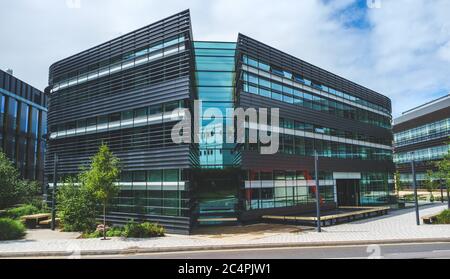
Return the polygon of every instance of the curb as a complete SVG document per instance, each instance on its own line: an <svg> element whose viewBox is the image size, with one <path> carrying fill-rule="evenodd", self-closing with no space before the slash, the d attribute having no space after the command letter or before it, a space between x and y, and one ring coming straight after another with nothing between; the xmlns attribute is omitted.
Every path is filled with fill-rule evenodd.
<svg viewBox="0 0 450 279"><path fill-rule="evenodd" d="M0 253L0 258L12 258L35 257L59 257L94 256L107 256L120 255L143 254L160 253L200 251L234 250L251 249L293 248L299 248L306 247L310 248L319 247L328 247L351 246L367 245L400 244L413 244L436 243L450 243L450 238L430 238L426 239L401 239L379 240L346 241L328 242L324 241L320 242L281 243L253 244L237 244L223 245L167 247L141 248L137 247L133 248L102 250L85 250L76 255L72 252L62 251L19 252L8 252Z"/></svg>

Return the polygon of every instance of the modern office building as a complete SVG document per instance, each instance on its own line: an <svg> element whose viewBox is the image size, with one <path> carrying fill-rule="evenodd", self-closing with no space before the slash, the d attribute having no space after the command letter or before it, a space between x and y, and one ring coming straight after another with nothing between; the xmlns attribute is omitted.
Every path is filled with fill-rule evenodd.
<svg viewBox="0 0 450 279"><path fill-rule="evenodd" d="M416 176L417 184L419 188L424 186L427 170L436 171L435 162L443 158L449 152L450 120L450 94L443 97L407 111L394 120L394 127L395 149L394 160L397 169L400 174L400 179L406 187L412 187L412 176L411 161L415 160Z"/></svg>
<svg viewBox="0 0 450 279"><path fill-rule="evenodd" d="M45 136L47 133L47 111L46 107L47 99L47 95L37 89L14 77L11 72L5 72L0 70L0 148L15 164L20 171L22 178L43 182L43 174L45 143Z"/></svg>
<svg viewBox="0 0 450 279"><path fill-rule="evenodd" d="M240 34L235 42L216 42L194 41L189 10L180 13L51 65L48 90L50 94L49 111L50 141L46 163L46 172L51 182L54 153L59 157L59 173L64 176L77 173L80 166L87 164L102 142L106 142L122 162L121 192L109 214L114 222L124 222L128 219L158 221L170 231L188 233L197 224L217 224L258 221L263 214L314 211L315 194L313 150L319 153L321 203L324 208L333 208L339 205L368 205L388 203L393 189L392 175L395 169L392 159L391 102L387 97ZM220 140L205 139L203 128L212 121L209 117L201 117L201 139L199 143L175 144L171 138L171 130L183 116L173 117L172 112L175 108L186 108L193 115L195 100L202 100L202 112L212 108L223 112L223 116L213 129L217 136L226 124L234 123L235 119L225 116L225 110L232 108L280 108L280 149L276 155L261 155L261 145L252 143L225 143ZM259 128L247 123L247 130ZM188 137L195 137L193 129Z"/></svg>

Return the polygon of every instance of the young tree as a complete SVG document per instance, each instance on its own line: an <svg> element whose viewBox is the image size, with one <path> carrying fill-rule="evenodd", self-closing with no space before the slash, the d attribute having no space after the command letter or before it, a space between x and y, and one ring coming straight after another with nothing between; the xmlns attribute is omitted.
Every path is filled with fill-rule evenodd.
<svg viewBox="0 0 450 279"><path fill-rule="evenodd" d="M428 170L426 174L425 187L430 194L430 201L433 202L434 202L434 197L433 192L437 187L436 175L432 170Z"/></svg>
<svg viewBox="0 0 450 279"><path fill-rule="evenodd" d="M399 199L400 195L400 192L404 189L404 185L402 181L401 182L401 177L399 171L396 171L396 173L394 175L395 182L395 186L397 191L397 196Z"/></svg>
<svg viewBox="0 0 450 279"><path fill-rule="evenodd" d="M116 183L120 177L119 160L115 157L106 144L102 144L99 149L99 151L92 159L90 169L82 173L81 177L82 183L84 183L89 190L103 206L103 236L106 240L106 215L107 207L110 202L119 192L119 187Z"/></svg>
<svg viewBox="0 0 450 279"><path fill-rule="evenodd" d="M441 160L435 163L438 170L437 174L441 180L445 182L445 184L447 187L447 195L448 197L448 192L450 189L450 150L445 157ZM450 210L450 199L448 204Z"/></svg>

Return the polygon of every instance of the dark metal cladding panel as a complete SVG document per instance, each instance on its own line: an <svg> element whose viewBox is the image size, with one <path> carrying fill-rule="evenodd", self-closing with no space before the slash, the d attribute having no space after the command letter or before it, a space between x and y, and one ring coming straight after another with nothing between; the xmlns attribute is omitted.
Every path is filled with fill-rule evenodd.
<svg viewBox="0 0 450 279"><path fill-rule="evenodd" d="M106 95L102 97L94 98L90 102L72 106L68 105L60 95L56 94L50 99L49 124L54 125L101 115L154 105L178 100L189 99L190 95L189 84L190 84L189 77L182 77L177 79L126 92L122 92L119 94Z"/></svg>
<svg viewBox="0 0 450 279"><path fill-rule="evenodd" d="M258 95L241 92L240 97L240 106L247 108L251 107L256 108L280 108L280 117L323 126L325 127L357 132L367 135L387 139L391 142L393 138L392 133L390 130L353 120L336 117L324 112L320 112L312 109L297 106L259 96Z"/></svg>
<svg viewBox="0 0 450 279"><path fill-rule="evenodd" d="M239 33L238 42L238 52L257 58L259 58L271 64L287 70L301 75L308 79L316 81L335 88L335 89L346 92L350 94L382 106L392 112L391 100L387 97L374 91L357 84L318 67L292 56L274 48Z"/></svg>
<svg viewBox="0 0 450 279"><path fill-rule="evenodd" d="M175 146L142 150L130 147L122 150L113 146L111 147L111 151L119 158L123 167L123 171L150 170L165 169L186 169L191 167L191 163L189 159L190 150L188 145L179 145ZM75 143L71 144L72 148L64 146L56 147L51 146L47 152L47 157L45 169L46 175L52 175L54 161L53 161L55 150L58 154L58 169L60 173L67 174L75 174L79 172L81 166L86 166L90 160L98 151L98 147L101 143L101 139L88 144L81 144L75 145L77 139L74 139Z"/></svg>
<svg viewBox="0 0 450 279"><path fill-rule="evenodd" d="M176 101L184 101L187 105L193 98L192 81L193 63L191 22L189 11L187 10L125 35L55 63L50 67L49 90L53 85L55 79L60 79L70 74L84 72L92 66L97 66L99 62L125 54L175 36L184 36L185 49L149 63L63 89L57 91L51 94L49 109L49 127L87 118ZM46 174L52 174L53 156L57 152L59 159L59 170L61 174L77 173L80 167L89 163L90 159L98 150L99 145L103 142L108 143L111 149L120 159L125 171L176 168L191 168L197 161L193 146L188 144L176 145L171 141L171 132L174 122L165 122L160 124L86 135L82 135L52 140L48 148L46 164Z"/></svg>
<svg viewBox="0 0 450 279"><path fill-rule="evenodd" d="M150 44L178 35L184 34L188 41L192 41L192 35L191 22L189 10L182 12L122 36L72 56L55 63L50 67L49 84L53 86L53 81L55 77L60 77L75 72L84 70L91 65L95 64L115 56L124 54Z"/></svg>
<svg viewBox="0 0 450 279"><path fill-rule="evenodd" d="M416 173L424 173L428 170L436 171L439 169L434 164L438 161L436 160L431 160L433 161L429 161L417 162L415 164L415 169ZM411 174L412 172L411 166L410 162L405 164L400 164L396 166L396 170L400 172L401 173L407 173Z"/></svg>
<svg viewBox="0 0 450 279"><path fill-rule="evenodd" d="M238 58L245 54L264 61L285 70L302 75L306 78L347 93L381 106L391 111L391 100L385 96L322 69L240 34L238 41ZM386 139L387 142L392 142L393 136L391 130L353 120L332 116L327 113L293 105L252 94L241 92L238 101L239 105L245 108L251 107L258 108L279 108L281 117L341 130L361 133L365 135ZM242 169L269 170L285 170L289 169L293 170L302 169L312 170L314 166L313 158L294 155L279 154L271 155L263 155L253 151L241 151ZM335 172L393 172L395 167L392 161L361 160L352 159L320 158L320 170Z"/></svg>
<svg viewBox="0 0 450 279"><path fill-rule="evenodd" d="M450 117L450 107L444 109L442 109L420 117L415 118L409 121L404 122L393 126L393 129L394 133L397 133L417 127L425 125L429 123L435 122Z"/></svg>
<svg viewBox="0 0 450 279"><path fill-rule="evenodd" d="M438 139L429 140L413 144L403 146L395 148L395 152L398 153L409 152L411 151L423 149L430 148L447 144L449 142L449 138L447 137L436 138Z"/></svg>
<svg viewBox="0 0 450 279"><path fill-rule="evenodd" d="M314 167L314 157L305 157L301 156L280 154L270 155L262 155L257 152L251 151L242 151L242 169L263 170L296 170L300 169L313 171ZM320 158L319 162L321 171L340 172L394 172L395 167L392 161L370 161L351 159Z"/></svg>

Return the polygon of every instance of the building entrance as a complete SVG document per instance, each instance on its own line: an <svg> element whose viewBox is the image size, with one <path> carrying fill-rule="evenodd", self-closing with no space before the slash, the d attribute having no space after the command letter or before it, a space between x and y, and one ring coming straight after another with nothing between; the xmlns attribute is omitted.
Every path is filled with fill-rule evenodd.
<svg viewBox="0 0 450 279"><path fill-rule="evenodd" d="M337 187L337 198L338 206L359 206L360 204L359 200L360 196L360 180L352 179L338 179L337 181L336 179Z"/></svg>

